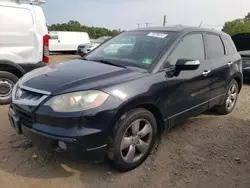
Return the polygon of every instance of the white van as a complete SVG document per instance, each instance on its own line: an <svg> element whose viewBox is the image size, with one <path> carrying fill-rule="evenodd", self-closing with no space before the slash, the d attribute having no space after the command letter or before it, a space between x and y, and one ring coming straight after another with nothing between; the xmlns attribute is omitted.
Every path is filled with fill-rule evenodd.
<svg viewBox="0 0 250 188"><path fill-rule="evenodd" d="M84 32L77 32L59 31L50 31L49 34L49 50L52 52L60 52L71 51L76 52L79 45L83 43L90 43L90 39L88 33Z"/></svg>
<svg viewBox="0 0 250 188"><path fill-rule="evenodd" d="M12 89L14 85L18 80L21 77L27 72L39 67L45 66L49 61L49 54L48 47L49 43L48 30L46 24L46 20L42 8L36 5L46 2L44 0L1 0L0 3L0 69L0 104L7 104L11 101L11 97Z"/></svg>

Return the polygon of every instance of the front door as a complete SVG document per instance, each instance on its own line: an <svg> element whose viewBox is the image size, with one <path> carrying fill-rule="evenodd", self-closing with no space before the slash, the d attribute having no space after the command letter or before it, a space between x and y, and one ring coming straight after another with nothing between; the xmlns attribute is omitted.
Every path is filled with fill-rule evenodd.
<svg viewBox="0 0 250 188"><path fill-rule="evenodd" d="M203 35L200 33L192 33L194 34L189 34L182 38L173 51L169 57L167 62L168 66L174 66L178 59L184 59L197 60L201 63L197 70L182 71L176 76L167 76L168 92L167 111L168 115L168 122L170 127L182 121L189 116L197 114L205 111L208 107L210 96L210 79L211 65L210 61L205 59L205 53Z"/></svg>

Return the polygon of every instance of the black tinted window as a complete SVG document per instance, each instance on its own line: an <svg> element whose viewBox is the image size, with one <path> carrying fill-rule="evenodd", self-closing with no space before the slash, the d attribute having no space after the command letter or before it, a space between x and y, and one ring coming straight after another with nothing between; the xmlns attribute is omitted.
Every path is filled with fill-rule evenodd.
<svg viewBox="0 0 250 188"><path fill-rule="evenodd" d="M224 46L222 42L220 37L215 35L206 34L207 54L208 58L211 58L220 57L224 56L225 52L224 50Z"/></svg>
<svg viewBox="0 0 250 188"><path fill-rule="evenodd" d="M194 60L204 60L204 47L203 38L201 34L194 34L184 37L170 56L170 64L173 65L177 62L178 59L182 59L182 58Z"/></svg>
<svg viewBox="0 0 250 188"><path fill-rule="evenodd" d="M226 38L228 37L222 36L222 39L226 49L226 53L229 54L233 54L237 52L236 48L234 44L231 39Z"/></svg>
<svg viewBox="0 0 250 188"><path fill-rule="evenodd" d="M49 39L54 40L58 40L58 35L49 35Z"/></svg>

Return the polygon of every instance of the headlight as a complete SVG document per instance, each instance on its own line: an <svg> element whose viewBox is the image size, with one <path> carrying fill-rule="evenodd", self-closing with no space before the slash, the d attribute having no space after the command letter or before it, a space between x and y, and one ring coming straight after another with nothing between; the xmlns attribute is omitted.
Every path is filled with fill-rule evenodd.
<svg viewBox="0 0 250 188"><path fill-rule="evenodd" d="M91 90L90 91L86 91L70 93L57 96L54 97L45 103L45 105L50 106L54 111L59 112L76 112L94 108L101 106L108 98L109 96L108 94L101 91Z"/></svg>

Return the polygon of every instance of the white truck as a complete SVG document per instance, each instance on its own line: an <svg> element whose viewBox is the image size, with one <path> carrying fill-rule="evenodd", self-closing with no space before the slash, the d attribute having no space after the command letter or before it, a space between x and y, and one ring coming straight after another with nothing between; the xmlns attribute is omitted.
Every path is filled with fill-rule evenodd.
<svg viewBox="0 0 250 188"><path fill-rule="evenodd" d="M42 9L39 5L46 2L44 0L1 0L0 3L0 69L0 104L7 104L11 102L11 97L12 89L16 82L26 73L36 68L44 66L49 62L49 43L48 30L46 24L46 20Z"/></svg>
<svg viewBox="0 0 250 188"><path fill-rule="evenodd" d="M49 51L52 52L72 52L76 52L79 45L79 44L84 43L90 43L90 39L88 33L84 32L80 32L62 31L50 31L49 34Z"/></svg>

